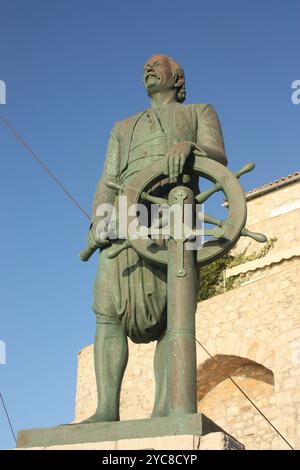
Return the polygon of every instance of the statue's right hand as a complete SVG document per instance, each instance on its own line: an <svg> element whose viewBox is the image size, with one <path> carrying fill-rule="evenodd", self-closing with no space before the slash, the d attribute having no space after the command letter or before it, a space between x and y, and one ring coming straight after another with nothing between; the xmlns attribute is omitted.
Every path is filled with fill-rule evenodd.
<svg viewBox="0 0 300 470"><path fill-rule="evenodd" d="M87 242L88 247L93 248L102 248L106 247L111 244L107 238L104 239L102 238L97 238L93 232L91 231L88 233Z"/></svg>
<svg viewBox="0 0 300 470"><path fill-rule="evenodd" d="M103 225L103 220L100 218L95 218L95 219L92 224L89 232L87 238L87 243L88 247L93 248L103 248L109 245L110 244L107 231Z"/></svg>

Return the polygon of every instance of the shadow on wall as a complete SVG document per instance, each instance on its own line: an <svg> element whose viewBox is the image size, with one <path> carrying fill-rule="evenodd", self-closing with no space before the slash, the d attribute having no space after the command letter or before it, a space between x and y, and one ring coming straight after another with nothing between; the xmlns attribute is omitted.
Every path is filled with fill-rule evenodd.
<svg viewBox="0 0 300 470"><path fill-rule="evenodd" d="M270 385L274 385L274 376L272 371L257 363L249 359L233 355L215 355L213 359L208 359L198 367L197 376L197 395L198 401L200 401L221 382L228 379L227 375L234 377L245 377L264 382ZM232 384L233 389L237 387Z"/></svg>
<svg viewBox="0 0 300 470"><path fill-rule="evenodd" d="M245 445L247 449L270 449L274 438L274 432L267 422L225 374L229 374L241 388L266 416L272 416L272 412L275 405L274 388L274 373L262 365L246 358L232 355L214 355L216 362L212 359L207 360L198 367L197 376L197 388L198 410L207 416Z"/></svg>

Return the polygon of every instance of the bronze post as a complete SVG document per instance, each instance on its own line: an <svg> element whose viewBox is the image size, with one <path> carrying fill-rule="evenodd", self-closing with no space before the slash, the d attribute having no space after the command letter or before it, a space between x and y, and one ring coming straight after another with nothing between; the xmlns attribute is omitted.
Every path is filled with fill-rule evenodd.
<svg viewBox="0 0 300 470"><path fill-rule="evenodd" d="M196 361L195 326L195 317L198 285L196 263L196 250L186 250L187 241L183 230L182 239L174 239L174 229L168 244L168 293L167 344L168 352L167 356L168 380L169 414L197 413ZM182 208L182 220L178 222L178 217L171 222L171 228L174 222L184 225L184 205L193 203L194 197L193 192L189 187L180 186L171 190L169 194L170 209L173 204L179 204Z"/></svg>

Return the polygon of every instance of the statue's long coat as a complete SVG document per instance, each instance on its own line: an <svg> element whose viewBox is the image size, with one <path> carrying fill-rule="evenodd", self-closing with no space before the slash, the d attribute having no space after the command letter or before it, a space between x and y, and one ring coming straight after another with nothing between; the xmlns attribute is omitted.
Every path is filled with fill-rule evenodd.
<svg viewBox="0 0 300 470"><path fill-rule="evenodd" d="M128 336L135 342L147 342L157 339L164 331L166 320L166 273L161 269L140 258L133 249L124 250L114 259L107 259L105 248L100 255L100 263L94 289L94 309L99 323L112 323L121 322ZM199 153L226 165L227 161L225 153L222 132L218 118L212 106L203 104L184 105L176 103L171 109L167 132L167 150L171 148L175 142L185 141L194 142ZM105 203L114 204L117 196L117 191L106 186L107 181L119 181L127 168L134 131L141 118L148 110L116 123L111 133L105 160L104 170L96 189L93 207L93 216L95 216L98 205ZM145 167L152 162L145 160Z"/></svg>

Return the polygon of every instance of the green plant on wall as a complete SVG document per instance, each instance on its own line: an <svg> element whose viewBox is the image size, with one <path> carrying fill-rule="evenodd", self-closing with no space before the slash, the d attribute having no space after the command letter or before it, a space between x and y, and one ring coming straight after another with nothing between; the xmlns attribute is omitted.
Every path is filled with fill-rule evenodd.
<svg viewBox="0 0 300 470"><path fill-rule="evenodd" d="M276 236L268 240L263 247L263 248L258 251L253 252L247 255L246 251L236 255L229 253L209 265L202 268L200 272L200 286L198 300L205 300L218 294L231 290L236 287L237 287L245 280L246 274L243 274L231 277L228 279L224 278L224 273L226 269L248 262L264 257L274 245L277 239Z"/></svg>

